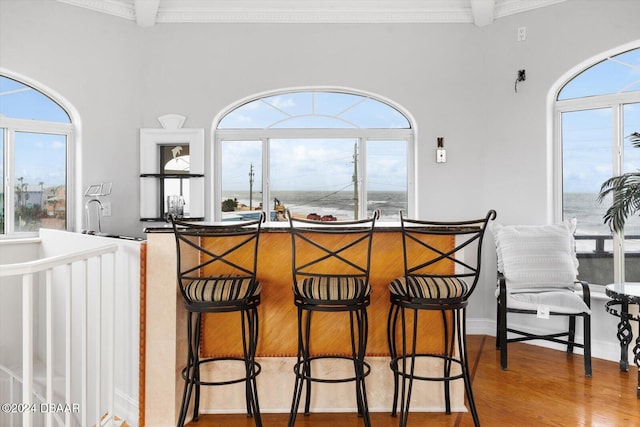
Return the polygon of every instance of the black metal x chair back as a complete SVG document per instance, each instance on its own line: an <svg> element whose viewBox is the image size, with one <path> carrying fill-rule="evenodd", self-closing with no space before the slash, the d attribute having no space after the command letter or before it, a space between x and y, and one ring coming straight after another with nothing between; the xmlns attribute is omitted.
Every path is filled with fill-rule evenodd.
<svg viewBox="0 0 640 427"><path fill-rule="evenodd" d="M391 358L391 368L394 374L394 393L392 413L395 417L400 397L400 427L406 427L413 384L413 380L441 381L444 385L445 408L447 413L451 413L450 390L450 380L463 379L468 402L476 427L479 423L472 392L466 353L466 307L470 296L478 284L481 268L483 239L488 222L496 217L496 212L491 209L484 218L451 222L419 220L407 218L400 214L403 244L404 276L399 277L389 284L391 305L388 321L388 339ZM416 358L430 358L442 364L443 374L437 377L424 376L416 371ZM418 343L418 336L438 333L442 330L443 343L440 349L426 349ZM441 327L435 328L432 322L420 321L419 312L432 309L441 313ZM452 372L454 363L461 369Z"/></svg>
<svg viewBox="0 0 640 427"><path fill-rule="evenodd" d="M200 386L215 386L246 382L246 392L247 414L254 417L256 426L262 426L257 393L256 378L262 368L255 360L258 335L258 317L257 308L260 303L261 286L256 277L258 244L262 224L265 218L263 212L257 220L223 223L214 225L181 221L171 218L176 242L178 284L188 313L187 325L188 347L187 364L182 373L185 382L178 426L184 425L191 396L195 391L193 419L197 421L199 414ZM200 341L203 313L240 312L241 324L243 353L242 357L219 357L200 359ZM206 381L201 378L200 368L203 363L239 361L245 364L245 376L236 379L220 381Z"/></svg>
<svg viewBox="0 0 640 427"><path fill-rule="evenodd" d="M369 280L371 247L372 243L373 225L378 215L376 212L373 217L364 220L323 222L289 217L292 241L294 292L297 303L314 305L319 310L323 306L353 306L366 302L370 293Z"/></svg>
<svg viewBox="0 0 640 427"><path fill-rule="evenodd" d="M294 370L296 377L289 426L294 426L303 391L306 386L305 415L310 414L311 382L355 382L358 412L364 419L365 426L370 426L364 379L371 369L364 359L367 344L368 324L366 308L370 303L371 286L369 280L371 251L374 225L380 214L377 210L370 219L326 222L295 218L287 211L292 242L292 269L294 302L298 309L298 356ZM311 320L313 311L336 312L349 312L351 346L344 351L350 356L320 355L310 355ZM321 359L345 359L353 362L355 376L342 379L326 379L312 376L312 362Z"/></svg>

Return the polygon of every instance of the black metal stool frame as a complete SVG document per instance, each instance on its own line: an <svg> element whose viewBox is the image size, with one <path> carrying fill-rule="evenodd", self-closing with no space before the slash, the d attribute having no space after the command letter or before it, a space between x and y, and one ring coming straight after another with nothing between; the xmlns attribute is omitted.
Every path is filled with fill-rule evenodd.
<svg viewBox="0 0 640 427"><path fill-rule="evenodd" d="M411 397L414 380L431 381L440 381L444 383L445 403L445 412L451 414L450 391L450 381L463 378L467 400L476 427L480 425L472 390L468 364L466 341L466 310L468 299L478 283L481 266L482 243L488 222L496 217L496 212L492 210L482 219L450 222L434 221L426 221L406 218L400 213L403 243L406 296L390 292L390 306L387 329L390 354L390 367L394 375L394 394L392 406L392 416L397 416L398 399L401 398L400 409L399 426L403 427L407 425ZM441 311L443 330L443 354L431 353L418 353L417 349L419 312L423 310ZM436 280L449 278L473 281L460 294L453 297L442 296L426 297L417 292L413 292L410 283L414 280ZM443 375L439 377L432 377L416 374L415 367L417 358L443 359ZM425 236L441 236L448 235L461 240L455 242L453 247L446 250L437 248L424 240ZM459 267L462 271L450 273L429 272L429 268L442 262L451 263L454 268ZM468 262L455 256L471 245L477 246L475 253L476 258L475 262ZM407 337L407 309L412 312L413 323L410 338ZM398 317L400 318L401 340L400 353L397 344ZM460 366L461 374L451 374L453 364ZM451 312L451 321L447 318Z"/></svg>
<svg viewBox="0 0 640 427"><path fill-rule="evenodd" d="M306 278L317 278L356 279L369 286L370 259L373 233L375 222L380 212L375 211L372 218L361 220L322 222L295 218L288 212L292 244L292 267L294 302L297 307L298 327L298 343L297 360L294 366L295 382L291 410L288 423L289 427L294 427L303 391L305 389L305 400L304 415L310 415L311 382L330 383L355 382L358 415L363 417L365 427L371 427L364 379L370 372L370 365L364 360L367 345L368 327L367 307L370 303L370 292L347 299L319 298L312 298L300 292L298 286ZM330 312L348 312L350 321L351 356L332 355L311 355L310 350L312 313L315 311ZM354 365L354 377L330 379L312 376L311 362L323 359L334 359L351 360ZM317 236L325 234L333 234L351 236L346 243L333 247L316 241ZM303 263L296 251L303 245L308 245L323 253ZM347 252L359 246L363 246L366 251L365 263L360 264L349 258ZM344 267L344 271L324 272L322 268L323 262L334 260Z"/></svg>
<svg viewBox="0 0 640 427"><path fill-rule="evenodd" d="M256 378L262 368L255 358L259 327L257 307L260 303L260 285L256 278L258 244L261 226L265 219L263 212L258 220L233 222L217 225L207 225L176 220L171 216L176 243L178 283L188 315L187 322L188 351L186 367L182 371L182 376L185 382L177 427L184 426L191 397L194 392L193 422L199 419L200 386L218 386L246 382L247 417L253 417L257 427L262 427L257 391ZM203 313L225 313L228 312L240 312L243 357L219 357L199 359L202 318ZM209 300L204 301L194 300L187 290L188 285L196 281L206 281L227 280L247 281L249 285L242 296L237 298L230 296L219 301ZM203 381L200 376L200 365L220 361L241 361L245 366L245 373L244 377L223 381ZM222 238L234 238L240 241L218 253L201 245L201 239L209 237ZM197 252L198 260L194 265L184 266L181 255L187 247ZM246 249L252 252L252 259L242 262L230 258L238 252ZM226 273L218 275L214 273L202 276L204 267L212 268L217 265L225 265Z"/></svg>

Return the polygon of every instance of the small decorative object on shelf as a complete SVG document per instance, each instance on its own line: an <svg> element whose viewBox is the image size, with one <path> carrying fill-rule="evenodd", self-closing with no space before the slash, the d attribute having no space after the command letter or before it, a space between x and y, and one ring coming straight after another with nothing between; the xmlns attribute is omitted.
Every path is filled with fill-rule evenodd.
<svg viewBox="0 0 640 427"><path fill-rule="evenodd" d="M140 213L141 221L165 221L169 213L190 220L204 220L204 129L196 129L180 128L187 117L173 114L168 114L158 118L164 129L140 129L140 180L141 190Z"/></svg>

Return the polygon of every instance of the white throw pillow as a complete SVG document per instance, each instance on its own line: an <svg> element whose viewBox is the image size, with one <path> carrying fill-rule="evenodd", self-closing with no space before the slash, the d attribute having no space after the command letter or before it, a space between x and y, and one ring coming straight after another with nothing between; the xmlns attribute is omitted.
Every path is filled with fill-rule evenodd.
<svg viewBox="0 0 640 427"><path fill-rule="evenodd" d="M512 225L506 226L494 222L491 226L496 243L498 262L498 269L504 274L509 288L572 287L577 277L578 261L575 252L575 243L573 235L576 219L553 225Z"/></svg>

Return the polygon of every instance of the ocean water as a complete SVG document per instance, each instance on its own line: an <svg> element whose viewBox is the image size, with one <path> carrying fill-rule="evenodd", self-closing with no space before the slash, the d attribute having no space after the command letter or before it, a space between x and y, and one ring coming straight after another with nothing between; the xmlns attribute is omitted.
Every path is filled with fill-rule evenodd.
<svg viewBox="0 0 640 427"><path fill-rule="evenodd" d="M609 199L601 203L597 202L597 193L565 193L563 197L563 215L565 219L573 218L577 218L577 232L580 234L594 234L598 235L603 234L607 235L610 234L609 227L603 222L603 217L610 203Z"/></svg>
<svg viewBox="0 0 640 427"><path fill-rule="evenodd" d="M311 191L307 192L293 191L272 192L269 209L274 210L274 198L278 199L279 203L294 213L306 216L311 213L315 213L321 216L332 215L341 220L354 219L354 192L343 191L331 192ZM399 211L407 209L406 193L402 192L373 191L368 193L368 201L367 212L371 212L376 209L381 209L381 217L386 220L399 220ZM239 204L249 205L249 192L222 192L222 200L231 199L237 199ZM262 195L254 192L253 203L254 208L260 203Z"/></svg>
<svg viewBox="0 0 640 427"><path fill-rule="evenodd" d="M576 247L579 252L586 251L593 251L595 247L595 240L585 240L578 237L584 235L606 236L608 238L604 242L604 250L610 253L613 249L613 241L610 239L611 233L609 226L604 223L603 218L611 202L611 199L606 199L601 203L597 202L597 193L565 193L563 203L564 207L563 218L577 218L577 223L576 236L578 236L576 243ZM629 218L625 227L625 252L640 252L640 218L637 214Z"/></svg>
<svg viewBox="0 0 640 427"><path fill-rule="evenodd" d="M274 210L274 197L293 213L305 216L311 213L315 213L321 216L330 215L342 220L354 218L354 207L353 192L345 191L331 192L311 191L307 192L293 191L272 192L269 210ZM602 203L597 203L597 193L565 193L564 198L564 218L577 218L577 226L576 235L612 236L608 227L603 221L603 217L611 201L606 200ZM367 212L371 212L375 209L380 209L384 220L391 221L399 221L399 211L407 209L406 195L402 192L373 191L368 193L368 201ZM628 223L625 231L628 238L625 244L626 250L640 251L640 217L636 214ZM249 192L223 192L223 200L236 198L239 204L249 205ZM595 239L587 240L578 239L576 243L579 251L584 250L592 251L595 247ZM260 203L262 195L254 192L253 201L254 208ZM611 250L612 240L608 238L605 242L605 250Z"/></svg>

